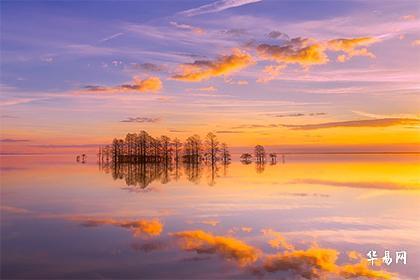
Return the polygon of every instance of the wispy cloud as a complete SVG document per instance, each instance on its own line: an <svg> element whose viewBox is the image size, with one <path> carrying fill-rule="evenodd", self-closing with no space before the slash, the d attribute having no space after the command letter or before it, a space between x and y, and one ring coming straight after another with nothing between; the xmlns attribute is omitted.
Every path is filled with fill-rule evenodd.
<svg viewBox="0 0 420 280"><path fill-rule="evenodd" d="M120 121L120 122L133 123L155 123L161 120L160 119L160 118L142 117L130 117L125 119Z"/></svg>
<svg viewBox="0 0 420 280"><path fill-rule="evenodd" d="M108 93L131 92L156 92L160 91L162 87L162 83L160 78L151 76L145 79L141 79L137 77L134 78L131 84L124 84L116 86L111 87L92 85L85 86L83 90L78 93Z"/></svg>
<svg viewBox="0 0 420 280"><path fill-rule="evenodd" d="M149 72L159 72L164 70L164 67L161 65L160 65L153 63L132 63L130 64L131 68L138 70L141 70Z"/></svg>
<svg viewBox="0 0 420 280"><path fill-rule="evenodd" d="M293 113L283 114L279 114L271 115L274 117L281 118L290 117L294 117L311 116L319 116L326 115L326 113L322 112L317 112L315 113L307 113L309 114L303 113Z"/></svg>
<svg viewBox="0 0 420 280"><path fill-rule="evenodd" d="M16 105L29 103L35 101L41 100L41 98L33 98L18 97L14 98L9 98L1 100L0 101L0 106L11 106Z"/></svg>
<svg viewBox="0 0 420 280"><path fill-rule="evenodd" d="M238 49L234 49L232 54L228 55L221 56L214 60L197 60L193 63L183 64L179 67L178 74L173 75L172 79L190 82L197 82L219 76L227 75L244 68L254 63L252 57L247 53Z"/></svg>
<svg viewBox="0 0 420 280"><path fill-rule="evenodd" d="M180 240L182 248L187 251L195 251L198 253L204 253L217 254L228 260L236 261L241 266L245 266L254 263L258 258L260 253L259 250L235 238L222 236L218 236L199 230L194 231L188 231L173 233L172 235Z"/></svg>
<svg viewBox="0 0 420 280"><path fill-rule="evenodd" d="M205 33L204 29L197 27L195 27L191 25L186 24L182 24L174 21L171 21L170 24L175 27L179 29L189 31L197 35L203 35Z"/></svg>
<svg viewBox="0 0 420 280"><path fill-rule="evenodd" d="M125 221L121 221L113 219L98 219L94 218L88 219L83 220L81 217L82 221L82 226L87 227L95 227L105 225L111 225L120 227L125 228L130 230L134 236L159 236L163 230L163 225L160 221L156 219L150 220L142 219L144 220ZM74 220L81 220L77 216Z"/></svg>
<svg viewBox="0 0 420 280"><path fill-rule="evenodd" d="M299 179L289 183L298 184L323 185L338 187L356 188L367 189L372 189L395 190L420 190L420 184L410 183L412 184L407 184L395 182L374 182L364 181L366 182L360 181L335 181L331 180L313 179Z"/></svg>
<svg viewBox="0 0 420 280"><path fill-rule="evenodd" d="M218 134L238 134L243 133L243 131L233 130L219 130L215 132Z"/></svg>
<svg viewBox="0 0 420 280"><path fill-rule="evenodd" d="M227 9L241 6L262 1L263 0L220 0L215 2L195 8L183 11L179 13L180 15L189 17L204 14L219 12Z"/></svg>
<svg viewBox="0 0 420 280"><path fill-rule="evenodd" d="M330 128L343 127L385 127L401 125L420 125L420 119L398 118L385 118L383 119L357 120L351 121L331 122L315 124L293 125L282 125L285 127L290 128L296 130L310 130Z"/></svg>
<svg viewBox="0 0 420 280"><path fill-rule="evenodd" d="M121 36L125 34L123 33L119 32L121 33L116 33L107 37L104 38L99 41L101 42L106 42Z"/></svg>
<svg viewBox="0 0 420 280"><path fill-rule="evenodd" d="M0 139L0 142L5 143L15 143L24 142L28 142L31 140L25 139L18 139L7 138L3 139Z"/></svg>

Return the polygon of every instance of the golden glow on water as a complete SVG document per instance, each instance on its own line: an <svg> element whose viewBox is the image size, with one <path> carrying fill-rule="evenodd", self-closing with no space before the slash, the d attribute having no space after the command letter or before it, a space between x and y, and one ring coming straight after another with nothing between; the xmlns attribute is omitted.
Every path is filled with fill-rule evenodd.
<svg viewBox="0 0 420 280"><path fill-rule="evenodd" d="M204 166L197 169L185 166L166 168L151 166L143 168L126 166L116 170L108 166L99 167L93 162L79 164L68 158L56 157L4 157L2 161L2 237L9 240L4 252L16 252L16 246L26 242L33 244L22 251L29 263L36 264L38 246L43 246L46 256L44 260L50 267L60 264L59 273L69 270L49 255L56 254L65 259L83 275L81 263L88 252L101 255L108 264L114 258L101 248L110 242L118 252L121 273L128 273L124 266L134 264L130 256L134 251L136 267L130 275L142 274L151 263L160 263L160 269L152 269L149 275L186 277L181 271L188 271L196 276L204 274L221 277L266 277L297 276L313 278L324 277L341 277L392 278L402 276L414 279L417 270L414 264L420 257L419 238L420 223L418 217L420 212L419 159L416 155L288 155L276 165L247 165L237 162L214 169ZM372 267L366 263L365 253L375 249L381 254L385 249L394 250L406 249L409 253L409 262L406 266ZM96 239L83 246L84 250L75 249L79 259L71 259L64 244L53 249L46 245L45 230L56 243L65 238L67 243L77 248L92 238ZM94 256L88 261L96 263L100 272L103 268ZM8 263L12 264L17 260L5 257ZM198 265L194 273L190 265ZM224 267L223 272L216 274L220 267ZM140 170L148 170L146 175ZM34 267L32 273L38 273Z"/></svg>

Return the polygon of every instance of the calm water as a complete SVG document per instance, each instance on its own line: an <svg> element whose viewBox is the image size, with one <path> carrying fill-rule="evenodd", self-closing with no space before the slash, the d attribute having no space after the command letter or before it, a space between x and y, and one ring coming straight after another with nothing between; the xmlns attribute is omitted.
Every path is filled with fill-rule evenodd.
<svg viewBox="0 0 420 280"><path fill-rule="evenodd" d="M420 276L420 169L418 156L373 155L343 156L286 156L285 162L274 165L257 166L253 164L245 165L238 162L216 168L183 166L167 168L160 166L99 166L91 160L84 164L75 162L73 157L14 156L1 158L1 278L268 278L285 279L320 278L338 279L348 277L366 276L371 278L386 277L417 280ZM380 259L388 249L393 259L391 264L372 267L366 260L366 252L376 250ZM407 250L407 264L395 263L395 251Z"/></svg>

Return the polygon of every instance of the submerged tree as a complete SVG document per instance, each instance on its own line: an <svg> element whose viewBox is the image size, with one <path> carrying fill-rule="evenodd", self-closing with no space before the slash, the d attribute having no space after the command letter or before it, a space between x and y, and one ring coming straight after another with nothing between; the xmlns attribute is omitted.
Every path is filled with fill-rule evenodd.
<svg viewBox="0 0 420 280"><path fill-rule="evenodd" d="M220 153L221 151L221 156L223 164L227 164L230 163L231 159L231 156L227 146L226 143L222 143L221 146Z"/></svg>
<svg viewBox="0 0 420 280"><path fill-rule="evenodd" d="M265 161L266 154L265 152L265 148L263 146L259 145L256 145L254 149L254 155L257 163L264 163Z"/></svg>
<svg viewBox="0 0 420 280"><path fill-rule="evenodd" d="M202 161L203 157L202 152L203 151L202 144L200 137L198 135L195 135L188 137L184 145L184 151L183 158L184 162L188 163L192 163L196 164Z"/></svg>
<svg viewBox="0 0 420 280"><path fill-rule="evenodd" d="M182 150L182 145L181 141L177 138L175 138L172 144L173 148L173 150L175 158L174 158L176 163L178 163L180 159Z"/></svg>
<svg viewBox="0 0 420 280"><path fill-rule="evenodd" d="M270 153L269 155L271 159L271 163L274 164L278 163L277 162L277 153Z"/></svg>
<svg viewBox="0 0 420 280"><path fill-rule="evenodd" d="M206 159L213 165L215 164L218 159L218 156L217 156L220 150L219 146L219 142L217 139L216 135L211 132L209 132L206 137L205 141L206 153Z"/></svg>
<svg viewBox="0 0 420 280"><path fill-rule="evenodd" d="M242 163L249 164L252 162L252 155L249 153L243 153L240 158Z"/></svg>
<svg viewBox="0 0 420 280"><path fill-rule="evenodd" d="M161 136L157 138L152 137L145 131L140 131L138 134L134 133L128 133L124 139L113 139L112 144L104 147L100 147L98 153L98 163L111 162L114 164L129 163L155 163L171 165L174 160L178 164L179 160L189 164L199 164L204 160L206 155L209 162L213 164L222 159L224 163L230 161L230 155L225 144L222 150L216 137L213 133L209 133L205 140L205 148L206 153L204 154L204 146L199 136L195 135L188 137L184 144L178 139L171 140L168 136Z"/></svg>

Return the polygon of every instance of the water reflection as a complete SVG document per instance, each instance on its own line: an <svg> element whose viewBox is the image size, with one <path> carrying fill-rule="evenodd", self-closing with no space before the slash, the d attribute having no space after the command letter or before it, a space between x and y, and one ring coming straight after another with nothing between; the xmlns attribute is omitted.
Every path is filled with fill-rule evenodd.
<svg viewBox="0 0 420 280"><path fill-rule="evenodd" d="M172 164L156 163L120 163L104 162L99 164L98 162L99 170L112 175L113 180L124 180L130 191L137 192L144 192L152 182L158 182L162 184L166 184L173 180L177 181L182 178L187 179L190 183L199 184L203 178L203 174L205 174L207 185L212 186L216 184L216 180L220 175L220 170L223 169L223 176L227 176L229 164L212 164L190 163L176 163Z"/></svg>
<svg viewBox="0 0 420 280"><path fill-rule="evenodd" d="M420 186L418 182L418 158L375 157L325 157L313 156L309 158L287 156L287 164L283 164L279 154L276 166L269 161L263 164L233 162L229 165L121 164L117 166L108 164L97 166L93 163L77 164L73 158L61 161L57 158L13 158L3 165L1 196L1 204L2 278L116 278L239 279L345 279L388 278L417 279L420 274L416 264L420 259L419 222L418 218ZM378 267L366 264L366 252L376 249L380 258L385 250L395 251L408 250L408 260L406 265L395 264ZM128 190L146 192L140 196L121 190L122 185Z"/></svg>

